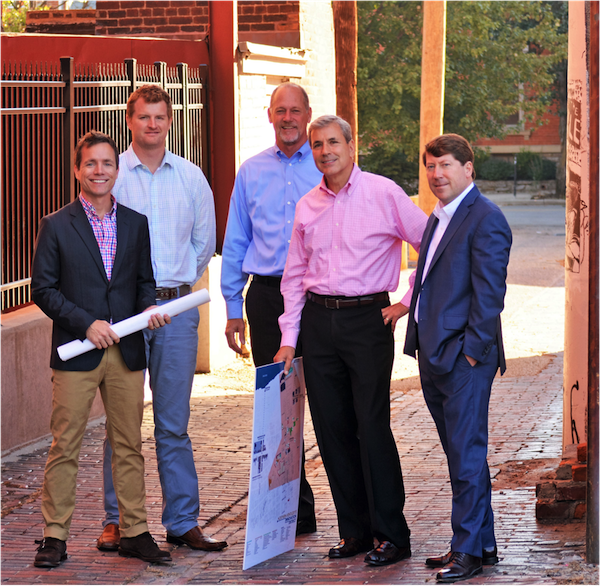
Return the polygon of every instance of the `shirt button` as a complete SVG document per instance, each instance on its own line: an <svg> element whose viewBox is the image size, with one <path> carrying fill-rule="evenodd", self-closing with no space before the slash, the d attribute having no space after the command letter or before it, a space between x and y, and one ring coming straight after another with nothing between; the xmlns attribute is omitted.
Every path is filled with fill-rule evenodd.
<svg viewBox="0 0 600 586"><path fill-rule="evenodd" d="M286 203L289 205L291 205L291 202L289 201Z"/></svg>
<svg viewBox="0 0 600 586"><path fill-rule="evenodd" d="M291 185L291 182L288 182L288 185Z"/></svg>
<svg viewBox="0 0 600 586"><path fill-rule="evenodd" d="M292 166L292 164L290 161L289 166Z"/></svg>
<svg viewBox="0 0 600 586"><path fill-rule="evenodd" d="M287 222L288 224L292 222L290 220L289 219Z"/></svg>

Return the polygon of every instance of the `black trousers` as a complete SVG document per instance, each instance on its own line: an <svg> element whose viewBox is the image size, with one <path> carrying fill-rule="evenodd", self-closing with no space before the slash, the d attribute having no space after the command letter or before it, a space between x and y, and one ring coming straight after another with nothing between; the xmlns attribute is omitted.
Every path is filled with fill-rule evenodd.
<svg viewBox="0 0 600 586"><path fill-rule="evenodd" d="M390 383L394 354L393 334L390 325L384 325L381 311L390 301L377 302L369 306L334 310L307 300L303 311L301 324L305 376L310 407L319 448L328 477L338 517L339 534L342 539L350 538L387 540L399 547L410 546L410 533L403 513L405 494L398 452L390 426Z"/></svg>
<svg viewBox="0 0 600 586"><path fill-rule="evenodd" d="M272 284L267 285L253 280L249 287L246 298L246 311L249 323L253 360L256 367L272 363L275 355L280 348L281 334L277 320L284 310L283 298L275 278ZM305 469L305 458L303 449L298 516L298 522L310 526L316 526L313 492L306 478ZM302 349L299 342L295 354L300 357Z"/></svg>

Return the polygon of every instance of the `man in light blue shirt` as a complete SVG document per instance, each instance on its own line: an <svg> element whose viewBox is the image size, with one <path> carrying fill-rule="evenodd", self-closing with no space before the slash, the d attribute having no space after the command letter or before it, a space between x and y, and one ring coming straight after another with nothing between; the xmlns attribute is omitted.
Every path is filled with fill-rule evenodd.
<svg viewBox="0 0 600 586"><path fill-rule="evenodd" d="M200 168L165 149L165 140L172 122L172 108L169 95L158 86L146 85L135 91L129 98L127 108L127 123L132 135L132 144L120 157L121 173L113 191L117 201L145 215L149 223L152 265L156 282L156 301L158 305L187 294L204 272L215 250L216 234L213 194ZM150 385L152 391L158 468L163 496L162 522L167 531L167 542L212 551L223 549L228 543L205 536L198 525L199 505L198 481L190 438L187 431L190 413L190 398L197 356L199 312L195 308L172 318L171 324L161 332L144 330ZM118 520L110 470L110 445L105 441L104 478L106 519L103 532L97 543L99 550L116 550L119 542Z"/></svg>
<svg viewBox="0 0 600 586"><path fill-rule="evenodd" d="M226 336L230 347L240 355L245 344L245 323L243 317L243 291L250 274L252 278L246 297L246 311L249 323L253 359L256 367L271 363L280 346L281 335L277 321L284 309L280 286L290 243L296 204L301 197L321 181L322 175L315 166L307 137L307 127L312 115L306 90L293 83L283 83L273 91L268 116L275 130L276 145L245 161L239 169L232 194L223 249L221 287L227 308ZM301 480L297 534L314 532L316 528L313 493L306 479L303 462ZM301 346L297 347L297 355L301 355Z"/></svg>

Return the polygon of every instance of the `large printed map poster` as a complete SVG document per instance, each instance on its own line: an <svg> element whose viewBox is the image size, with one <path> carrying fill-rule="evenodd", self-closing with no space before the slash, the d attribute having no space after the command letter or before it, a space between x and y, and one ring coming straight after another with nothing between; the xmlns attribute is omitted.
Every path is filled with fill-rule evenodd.
<svg viewBox="0 0 600 586"><path fill-rule="evenodd" d="M283 374L284 363L271 364L257 368L254 401L253 442L243 570L247 569L257 564L294 548L300 483L300 470L302 457L305 396L305 388L302 358L298 358L293 361L288 377Z"/></svg>

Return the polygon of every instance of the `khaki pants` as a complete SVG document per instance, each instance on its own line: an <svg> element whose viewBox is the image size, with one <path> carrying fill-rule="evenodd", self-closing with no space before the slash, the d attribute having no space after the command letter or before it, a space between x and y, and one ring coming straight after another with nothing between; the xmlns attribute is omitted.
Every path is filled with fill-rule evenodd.
<svg viewBox="0 0 600 586"><path fill-rule="evenodd" d="M118 344L106 349L99 366L91 371L76 372L53 370L53 407L51 421L53 440L46 464L42 496L42 511L46 526L43 535L67 541L75 503L79 453L96 390L99 386L107 418L107 432L113 448L112 469L120 516L119 520L120 532L123 537L133 537L148 531L145 504L144 461L141 452L141 425L143 413L143 371L130 371L124 363Z"/></svg>

